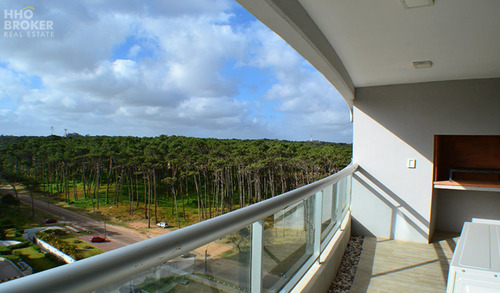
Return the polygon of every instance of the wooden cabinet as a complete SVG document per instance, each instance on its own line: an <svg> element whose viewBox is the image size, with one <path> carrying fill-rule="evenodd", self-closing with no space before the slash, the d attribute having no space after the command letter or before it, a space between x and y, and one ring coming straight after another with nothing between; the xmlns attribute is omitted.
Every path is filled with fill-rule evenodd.
<svg viewBox="0 0 500 293"><path fill-rule="evenodd" d="M438 188L461 189L456 187L500 188L500 136L476 135L436 135L434 138L434 186Z"/></svg>

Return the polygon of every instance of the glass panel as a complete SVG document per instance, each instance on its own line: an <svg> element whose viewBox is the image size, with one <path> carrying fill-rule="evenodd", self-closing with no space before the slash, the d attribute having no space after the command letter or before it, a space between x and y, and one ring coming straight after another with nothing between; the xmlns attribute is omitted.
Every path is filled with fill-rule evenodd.
<svg viewBox="0 0 500 293"><path fill-rule="evenodd" d="M322 213L321 236L321 241L323 241L337 223L336 218L336 208L337 198L336 189L336 185L331 185L324 189L323 192Z"/></svg>
<svg viewBox="0 0 500 293"><path fill-rule="evenodd" d="M339 220L344 216L347 211L349 206L350 206L351 196L351 187L352 177L353 176L349 175L337 181L337 195L338 203L337 203L339 208L337 217L340 218L337 220Z"/></svg>
<svg viewBox="0 0 500 293"><path fill-rule="evenodd" d="M297 271L305 262L309 258L313 255L313 236L314 238L313 218L314 196L291 206L265 219L263 237L264 247L262 259L263 272L263 292L277 292L290 280Z"/></svg>
<svg viewBox="0 0 500 293"><path fill-rule="evenodd" d="M146 270L141 274L136 275L131 279L106 289L101 292L118 292L123 293L148 292L152 293L161 292L194 292L198 293L209 292L249 292L250 276L250 226L216 241L210 243L156 267Z"/></svg>
<svg viewBox="0 0 500 293"><path fill-rule="evenodd" d="M337 189L338 209L339 212L337 213L341 216L342 215L345 208L346 208L347 204L346 187L347 187L346 182L347 177L344 177L337 182Z"/></svg>

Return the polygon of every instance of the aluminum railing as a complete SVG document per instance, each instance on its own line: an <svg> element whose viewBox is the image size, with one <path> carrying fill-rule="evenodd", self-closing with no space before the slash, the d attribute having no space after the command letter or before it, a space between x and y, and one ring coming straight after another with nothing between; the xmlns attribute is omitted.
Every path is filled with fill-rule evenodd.
<svg viewBox="0 0 500 293"><path fill-rule="evenodd" d="M207 290L219 292L289 292L315 261L338 229L343 218L349 213L352 175L358 165L350 165L337 173L308 185L247 207L153 238L99 255L25 277L0 284L0 292L157 292L176 291L203 292Z"/></svg>

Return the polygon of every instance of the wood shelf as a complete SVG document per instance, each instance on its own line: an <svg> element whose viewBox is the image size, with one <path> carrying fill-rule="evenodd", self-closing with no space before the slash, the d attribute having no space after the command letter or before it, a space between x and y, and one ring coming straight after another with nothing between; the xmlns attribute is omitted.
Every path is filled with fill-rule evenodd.
<svg viewBox="0 0 500 293"><path fill-rule="evenodd" d="M500 192L500 181L473 180L461 180L459 181L455 180L449 181L448 179L444 181L434 181L434 188L440 189L463 190L487 191L494 192Z"/></svg>

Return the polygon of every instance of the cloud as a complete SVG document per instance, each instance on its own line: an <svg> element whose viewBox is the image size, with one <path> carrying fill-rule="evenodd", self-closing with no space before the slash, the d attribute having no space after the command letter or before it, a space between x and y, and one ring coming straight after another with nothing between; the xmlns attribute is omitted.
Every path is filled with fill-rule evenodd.
<svg viewBox="0 0 500 293"><path fill-rule="evenodd" d="M262 97L266 100L275 102L274 111L282 115L273 123L272 127L281 128L283 137L293 137L300 140L307 140L312 134L315 139L329 141L352 141L352 126L349 121L350 117L348 108L342 97L326 79L295 51L272 32L259 23L255 23L248 29L254 31L254 37L252 49L252 59L248 61L248 65L271 70L276 81L265 93ZM284 124L288 127L279 127Z"/></svg>
<svg viewBox="0 0 500 293"><path fill-rule="evenodd" d="M55 37L47 39L4 38L0 47L0 128L7 134L43 135L53 125L60 129L92 134L149 136L163 134L189 135L197 137L307 139L311 131L321 132L320 139L350 141L350 129L347 106L329 83L280 38L250 16L232 1L199 0L183 1L122 1L118 4L113 2L93 0L75 2L56 0L34 6L36 18L54 20ZM18 9L28 2L10 0L1 3L0 9Z"/></svg>
<svg viewBox="0 0 500 293"><path fill-rule="evenodd" d="M28 91L27 87L29 86L30 80L29 76L22 72L18 72L14 70L8 68L0 67L0 101L4 102L8 100L11 102L18 100Z"/></svg>

